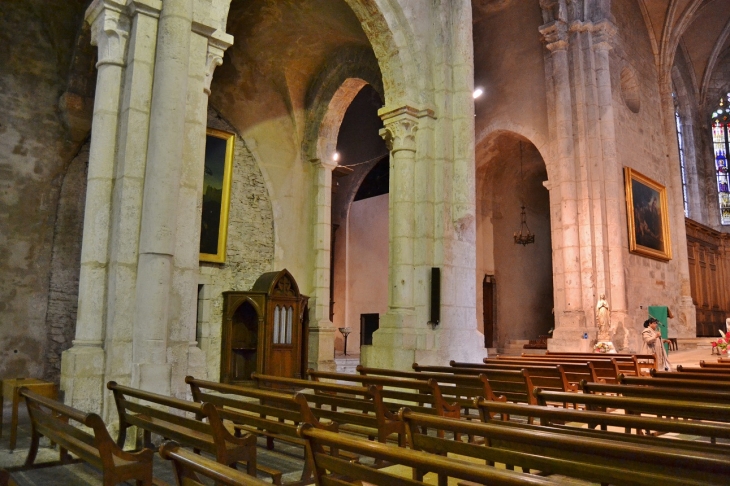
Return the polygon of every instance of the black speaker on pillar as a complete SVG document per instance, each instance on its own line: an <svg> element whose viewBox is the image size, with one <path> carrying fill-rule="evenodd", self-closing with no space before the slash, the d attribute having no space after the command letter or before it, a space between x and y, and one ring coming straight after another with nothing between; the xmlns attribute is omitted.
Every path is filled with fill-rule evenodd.
<svg viewBox="0 0 730 486"><path fill-rule="evenodd" d="M440 268L436 267L432 267L431 272L430 319L429 324L435 326L439 324L440 320L441 288L441 275Z"/></svg>

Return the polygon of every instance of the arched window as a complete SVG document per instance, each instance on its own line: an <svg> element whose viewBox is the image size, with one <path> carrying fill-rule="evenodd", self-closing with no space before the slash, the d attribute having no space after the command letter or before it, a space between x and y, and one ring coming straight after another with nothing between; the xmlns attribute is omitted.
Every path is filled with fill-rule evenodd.
<svg viewBox="0 0 730 486"><path fill-rule="evenodd" d="M728 133L730 122L730 93L728 93L720 99L717 109L712 113L712 130L713 144L719 201L721 225L730 225L730 184L728 178L728 166L727 155L730 151L730 138Z"/></svg>
<svg viewBox="0 0 730 486"><path fill-rule="evenodd" d="M674 100L675 110L676 133L677 133L680 166L680 170L682 185L683 204L685 217L689 217L688 193L687 188L687 183L685 159L684 140L682 133L682 123L679 111L679 105L676 94L673 91L672 95Z"/></svg>

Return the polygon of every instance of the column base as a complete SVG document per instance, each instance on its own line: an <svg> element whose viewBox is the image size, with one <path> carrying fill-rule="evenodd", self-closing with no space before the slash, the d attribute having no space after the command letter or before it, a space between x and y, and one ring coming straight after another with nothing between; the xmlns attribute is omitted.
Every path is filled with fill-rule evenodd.
<svg viewBox="0 0 730 486"><path fill-rule="evenodd" d="M64 400L67 405L89 412L102 414L104 397L106 394L104 389L105 381L105 352L101 345L90 345L90 346L74 344L74 346L62 353L62 358L60 388L64 391Z"/></svg>
<svg viewBox="0 0 730 486"><path fill-rule="evenodd" d="M319 371L335 372L336 368L336 364L334 360L335 332L333 324L328 321L320 321L319 326L309 328L308 357L308 367ZM303 375L307 370L302 370Z"/></svg>
<svg viewBox="0 0 730 486"><path fill-rule="evenodd" d="M597 329L593 328L590 329L586 327L586 320L584 311L565 311L556 315L557 319L556 326L551 338L548 339L548 351L557 352L592 352L591 344L596 340ZM587 339L582 338L587 333Z"/></svg>

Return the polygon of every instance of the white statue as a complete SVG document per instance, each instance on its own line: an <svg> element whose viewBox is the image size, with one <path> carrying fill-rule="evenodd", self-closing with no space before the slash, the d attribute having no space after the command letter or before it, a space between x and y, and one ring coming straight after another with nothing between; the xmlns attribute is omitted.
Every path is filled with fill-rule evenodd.
<svg viewBox="0 0 730 486"><path fill-rule="evenodd" d="M596 306L596 318L598 329L598 341L611 341L610 332L610 317L609 306L605 298L605 294L601 294Z"/></svg>

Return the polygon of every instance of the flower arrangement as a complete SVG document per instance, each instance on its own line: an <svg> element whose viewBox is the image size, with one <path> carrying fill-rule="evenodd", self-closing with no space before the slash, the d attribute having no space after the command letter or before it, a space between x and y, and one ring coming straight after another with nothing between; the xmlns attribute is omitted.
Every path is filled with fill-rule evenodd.
<svg viewBox="0 0 730 486"><path fill-rule="evenodd" d="M721 329L719 331L721 338L711 342L713 350L718 347L721 354L727 354L728 345L730 344L730 339Z"/></svg>
<svg viewBox="0 0 730 486"><path fill-rule="evenodd" d="M599 353L603 354L611 352L613 350L613 346L609 343L605 342L599 342L595 344L593 349L595 353Z"/></svg>

